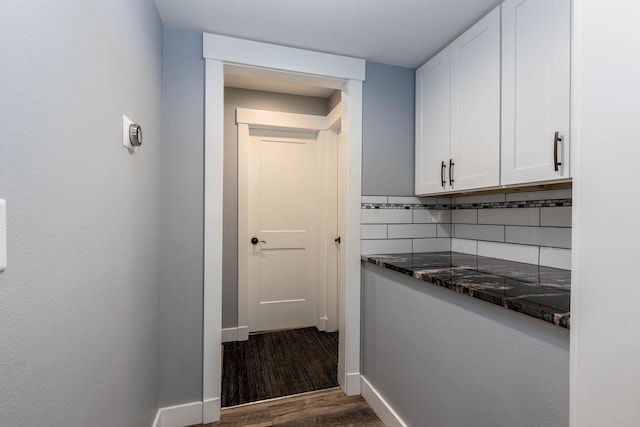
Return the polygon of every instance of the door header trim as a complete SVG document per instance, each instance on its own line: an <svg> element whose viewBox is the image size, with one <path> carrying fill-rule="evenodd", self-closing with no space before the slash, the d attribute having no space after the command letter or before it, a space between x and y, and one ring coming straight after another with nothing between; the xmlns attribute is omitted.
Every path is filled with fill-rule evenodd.
<svg viewBox="0 0 640 427"><path fill-rule="evenodd" d="M341 106L339 103L327 116L311 115L294 113L278 112L264 110L241 108L236 108L236 124L247 124L251 127L264 127L273 128L273 123L281 123L283 128L305 130L316 132L327 130L334 127L335 122L339 120L341 113Z"/></svg>
<svg viewBox="0 0 640 427"><path fill-rule="evenodd" d="M291 73L297 73L315 76L331 76L332 79L365 81L365 75L366 61L363 59L312 51L289 47L241 39L209 33L203 33L203 58L218 60L228 64L236 64L274 70L281 70Z"/></svg>

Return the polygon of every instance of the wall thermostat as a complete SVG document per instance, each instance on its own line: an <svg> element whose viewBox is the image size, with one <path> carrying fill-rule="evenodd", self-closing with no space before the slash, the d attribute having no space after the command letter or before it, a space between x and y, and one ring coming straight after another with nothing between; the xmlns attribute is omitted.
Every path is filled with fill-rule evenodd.
<svg viewBox="0 0 640 427"><path fill-rule="evenodd" d="M127 116L123 115L122 144L128 149L131 154L135 153L142 143L142 133L141 126L128 118Z"/></svg>
<svg viewBox="0 0 640 427"><path fill-rule="evenodd" d="M129 125L129 139L132 146L137 147L141 146L142 142L142 133L141 126L138 124L133 123Z"/></svg>

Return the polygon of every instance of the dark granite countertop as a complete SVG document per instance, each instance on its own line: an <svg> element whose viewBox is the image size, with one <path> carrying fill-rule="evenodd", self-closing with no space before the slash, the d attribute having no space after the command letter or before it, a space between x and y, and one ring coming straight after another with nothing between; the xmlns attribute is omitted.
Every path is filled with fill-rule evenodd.
<svg viewBox="0 0 640 427"><path fill-rule="evenodd" d="M568 329L570 325L570 293L571 271L453 252L436 252L434 253L414 253L383 255L363 255L362 260L384 268L390 269L436 285L528 315L532 316Z"/></svg>

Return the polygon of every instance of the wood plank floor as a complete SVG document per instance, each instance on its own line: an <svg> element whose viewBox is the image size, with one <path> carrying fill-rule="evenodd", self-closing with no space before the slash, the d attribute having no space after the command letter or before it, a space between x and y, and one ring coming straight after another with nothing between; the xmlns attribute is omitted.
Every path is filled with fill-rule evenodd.
<svg viewBox="0 0 640 427"><path fill-rule="evenodd" d="M221 421L206 425L202 427L268 427L273 426L290 427L318 426L385 427L383 424L361 396L346 396L339 388L309 393L301 395L231 408L222 409Z"/></svg>
<svg viewBox="0 0 640 427"><path fill-rule="evenodd" d="M221 399L222 407L230 407L242 404L318 390L328 389L338 386L337 377L338 351L338 332L329 333L320 331L314 327L309 328L293 329L250 335L248 341L231 342L223 344L223 355L222 392Z"/></svg>

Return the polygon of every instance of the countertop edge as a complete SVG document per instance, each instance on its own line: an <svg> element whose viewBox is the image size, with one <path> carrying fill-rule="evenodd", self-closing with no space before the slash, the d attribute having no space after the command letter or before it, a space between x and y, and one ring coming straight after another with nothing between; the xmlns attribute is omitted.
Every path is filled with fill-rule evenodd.
<svg viewBox="0 0 640 427"><path fill-rule="evenodd" d="M432 276L423 272L415 272L409 269L388 263L374 257L382 255L361 255L361 261L375 265L379 267L395 271L422 281L451 290L457 293L465 295L524 314L570 330L570 312L564 313L559 313L551 310L546 307L520 299L503 295L499 295L463 284L456 283L450 280L446 280Z"/></svg>

